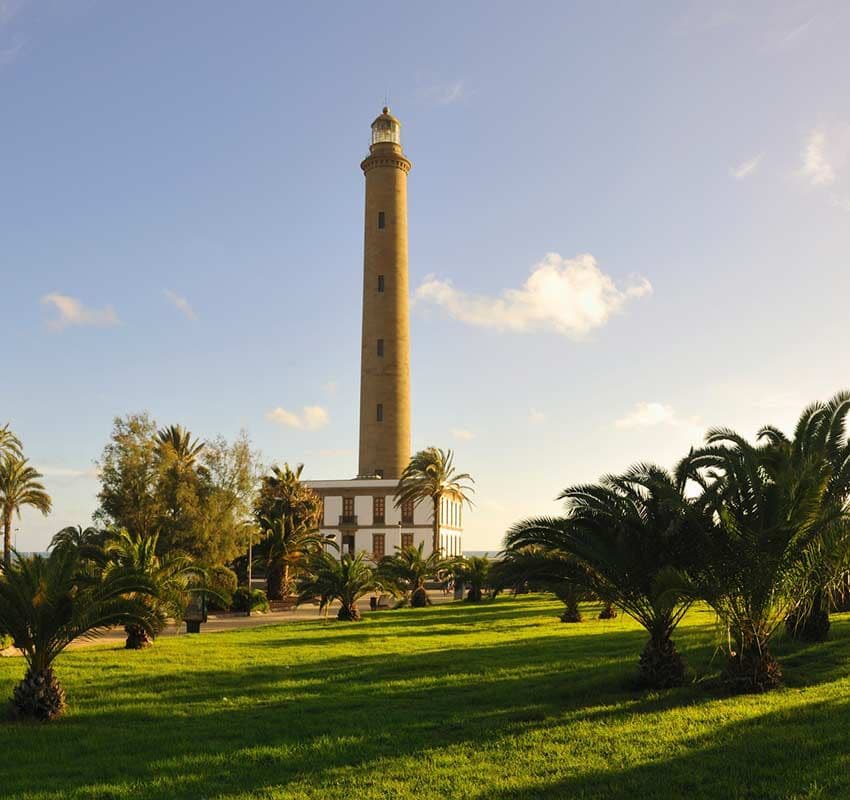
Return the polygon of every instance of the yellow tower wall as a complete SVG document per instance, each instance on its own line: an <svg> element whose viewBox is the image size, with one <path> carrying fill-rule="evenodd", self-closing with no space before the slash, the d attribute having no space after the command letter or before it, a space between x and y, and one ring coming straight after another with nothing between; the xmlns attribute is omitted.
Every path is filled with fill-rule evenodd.
<svg viewBox="0 0 850 800"><path fill-rule="evenodd" d="M359 476L382 474L387 479L398 478L410 459L410 376L407 195L407 175L411 166L398 143L379 142L371 146L370 154L361 164L365 177L364 268L361 370ZM378 354L378 340L383 340L383 356ZM378 404L382 406L382 421L378 420ZM379 216L382 212L384 228L379 228ZM378 284L383 280L383 292Z"/></svg>

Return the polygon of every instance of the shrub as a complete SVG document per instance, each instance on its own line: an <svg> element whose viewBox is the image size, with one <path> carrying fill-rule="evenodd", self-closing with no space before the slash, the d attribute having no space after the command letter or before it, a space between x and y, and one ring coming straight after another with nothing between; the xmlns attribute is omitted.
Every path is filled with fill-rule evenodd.
<svg viewBox="0 0 850 800"><path fill-rule="evenodd" d="M210 591L207 602L208 608L213 611L224 611L232 608L233 596L237 589L238 581L236 573L227 567L223 566L217 566L209 571L207 587Z"/></svg>
<svg viewBox="0 0 850 800"><path fill-rule="evenodd" d="M233 592L231 610L245 613L251 611L268 612L270 608L266 594L263 590L257 589L249 589L246 587L239 587Z"/></svg>

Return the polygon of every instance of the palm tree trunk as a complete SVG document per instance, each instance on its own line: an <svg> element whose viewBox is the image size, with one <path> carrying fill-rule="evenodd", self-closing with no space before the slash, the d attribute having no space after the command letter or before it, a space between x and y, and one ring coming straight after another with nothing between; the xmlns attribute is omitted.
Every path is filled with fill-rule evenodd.
<svg viewBox="0 0 850 800"><path fill-rule="evenodd" d="M281 591L281 595L283 598L287 597L290 593L290 568L289 564L285 564L283 571Z"/></svg>
<svg viewBox="0 0 850 800"><path fill-rule="evenodd" d="M440 552L440 529L441 521L440 516L441 498L438 494L433 497L433 537L432 546L433 552Z"/></svg>
<svg viewBox="0 0 850 800"><path fill-rule="evenodd" d="M11 549L12 545L11 538L11 531L13 519L13 511L11 507L4 509L4 566L7 571L11 565Z"/></svg>
<svg viewBox="0 0 850 800"><path fill-rule="evenodd" d="M32 666L28 670L24 678L14 689L11 707L13 717L45 721L53 719L61 715L65 708L65 692L49 665L42 669Z"/></svg>
<svg viewBox="0 0 850 800"><path fill-rule="evenodd" d="M565 602L565 609L560 618L561 622L566 623L580 623L583 619L579 608L579 604L576 599L571 599Z"/></svg>
<svg viewBox="0 0 850 800"><path fill-rule="evenodd" d="M782 672L780 666L768 648L766 642L760 642L754 635L737 636L735 653L731 653L721 676L721 681L730 691L738 693L761 693L775 688L782 683Z"/></svg>
<svg viewBox="0 0 850 800"><path fill-rule="evenodd" d="M270 564L267 568L267 595L269 600L280 600L282 587L283 569L281 565L277 564Z"/></svg>
<svg viewBox="0 0 850 800"><path fill-rule="evenodd" d="M674 687L684 684L686 672L685 665L672 640L667 635L652 634L644 649L639 660L638 677L638 685L645 688L660 689Z"/></svg>

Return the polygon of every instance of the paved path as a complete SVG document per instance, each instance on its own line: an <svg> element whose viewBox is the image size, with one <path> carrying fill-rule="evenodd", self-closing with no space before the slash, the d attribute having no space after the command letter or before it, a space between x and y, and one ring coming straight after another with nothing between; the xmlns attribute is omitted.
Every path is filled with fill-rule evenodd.
<svg viewBox="0 0 850 800"><path fill-rule="evenodd" d="M324 613L319 611L318 605L304 605L292 610L247 616L226 614L222 615L210 615L207 622L201 626L202 633L213 633L300 621L319 620L324 618ZM70 647L75 648L108 643L123 643L126 637L123 627L111 629L91 639L76 640ZM160 634L161 638L186 635L184 623L179 626L170 625ZM433 605L453 601L452 595L445 595L440 590L430 590L429 595ZM358 606L365 615L369 613L369 598L365 597L358 602ZM339 603L333 603L328 612L328 618L333 619L339 607Z"/></svg>

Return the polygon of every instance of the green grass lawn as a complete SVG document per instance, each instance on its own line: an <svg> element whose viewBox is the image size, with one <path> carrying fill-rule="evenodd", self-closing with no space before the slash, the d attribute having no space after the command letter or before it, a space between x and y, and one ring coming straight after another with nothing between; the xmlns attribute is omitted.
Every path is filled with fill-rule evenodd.
<svg viewBox="0 0 850 800"><path fill-rule="evenodd" d="M56 669L68 692L69 711L61 721L43 725L0 722L0 796L6 798L345 798L349 800L404 798L486 798L490 800L557 798L850 798L850 617L834 617L832 640L821 646L779 645L787 688L765 696L727 697L717 688L713 617L706 611L692 610L679 629L677 640L696 676L687 688L656 693L634 692L628 687L645 635L628 619L567 625L558 622L559 603L526 596L473 607L462 604L372 614L359 624L307 622L196 637L165 636L149 651L127 653L111 644L72 651L61 656ZM25 664L21 659L0 659L0 696L8 697Z"/></svg>

